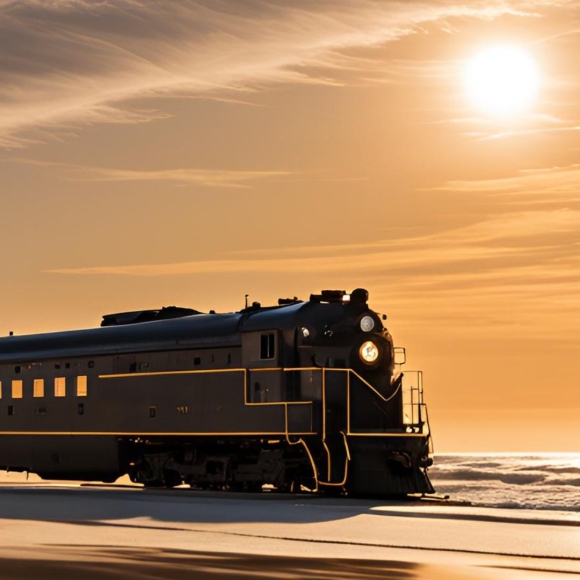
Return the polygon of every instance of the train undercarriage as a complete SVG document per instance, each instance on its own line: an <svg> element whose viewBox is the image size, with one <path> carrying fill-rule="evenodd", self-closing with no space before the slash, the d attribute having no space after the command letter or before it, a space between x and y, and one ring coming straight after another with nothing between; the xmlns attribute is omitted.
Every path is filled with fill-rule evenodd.
<svg viewBox="0 0 580 580"><path fill-rule="evenodd" d="M355 438L341 442L312 437L292 441L269 439L245 439L185 441L148 441L134 440L124 442L125 454L128 458L128 472L131 480L147 487L172 488L184 484L196 489L254 492L265 490L293 493L300 492L318 492L334 495L365 496L402 496L412 493L434 493L426 469L431 463L428 453L427 442L420 439L375 437ZM356 452L351 456L351 448Z"/></svg>

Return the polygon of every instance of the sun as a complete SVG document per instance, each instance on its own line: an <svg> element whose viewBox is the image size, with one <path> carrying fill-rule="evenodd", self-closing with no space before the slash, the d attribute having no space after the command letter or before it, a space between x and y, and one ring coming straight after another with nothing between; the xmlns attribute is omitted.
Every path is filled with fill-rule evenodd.
<svg viewBox="0 0 580 580"><path fill-rule="evenodd" d="M473 104L481 111L492 116L515 116L525 112L532 104L538 90L539 82L539 74L533 59L525 50L516 46L506 45L499 45L483 49L467 62L464 78L467 95Z"/></svg>

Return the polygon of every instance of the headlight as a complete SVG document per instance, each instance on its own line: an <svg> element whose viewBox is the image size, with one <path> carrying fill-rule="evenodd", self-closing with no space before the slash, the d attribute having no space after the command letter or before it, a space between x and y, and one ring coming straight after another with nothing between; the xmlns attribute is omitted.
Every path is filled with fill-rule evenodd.
<svg viewBox="0 0 580 580"><path fill-rule="evenodd" d="M362 361L367 364L373 364L378 360L379 356L379 348L374 342L370 341L365 341L359 349L359 356Z"/></svg>
<svg viewBox="0 0 580 580"><path fill-rule="evenodd" d="M375 323L374 319L370 316L366 315L360 320L360 326L361 330L365 332L369 332L374 328L375 324Z"/></svg>

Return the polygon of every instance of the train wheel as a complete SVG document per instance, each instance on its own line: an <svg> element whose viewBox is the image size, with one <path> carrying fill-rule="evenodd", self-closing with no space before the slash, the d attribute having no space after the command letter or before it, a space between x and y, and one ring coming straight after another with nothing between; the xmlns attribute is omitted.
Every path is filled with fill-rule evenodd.
<svg viewBox="0 0 580 580"><path fill-rule="evenodd" d="M181 485L183 481L180 473L174 470L163 470L164 487L169 489Z"/></svg>
<svg viewBox="0 0 580 580"><path fill-rule="evenodd" d="M143 482L143 484L144 488L149 489L157 489L165 487L164 483L160 480L151 480Z"/></svg>
<svg viewBox="0 0 580 580"><path fill-rule="evenodd" d="M251 493L257 493L262 492L262 488L263 484L262 482L248 482L247 487L247 491Z"/></svg>
<svg viewBox="0 0 580 580"><path fill-rule="evenodd" d="M324 486L321 490L323 495L327 497L339 497L345 494L345 490L344 487L340 486Z"/></svg>

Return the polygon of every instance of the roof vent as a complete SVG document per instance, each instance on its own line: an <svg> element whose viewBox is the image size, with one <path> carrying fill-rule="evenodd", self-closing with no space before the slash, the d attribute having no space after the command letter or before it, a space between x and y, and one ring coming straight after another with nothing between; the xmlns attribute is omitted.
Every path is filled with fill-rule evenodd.
<svg viewBox="0 0 580 580"><path fill-rule="evenodd" d="M311 302L322 303L340 303L344 301L344 297L347 296L347 292L343 290L322 290L320 294L311 294L310 299Z"/></svg>
<svg viewBox="0 0 580 580"><path fill-rule="evenodd" d="M156 310L146 310L118 313L103 315L103 319L101 323L101 327L123 325L147 322L158 320L165 320L200 314L202 313L193 309L173 306L169 306Z"/></svg>

